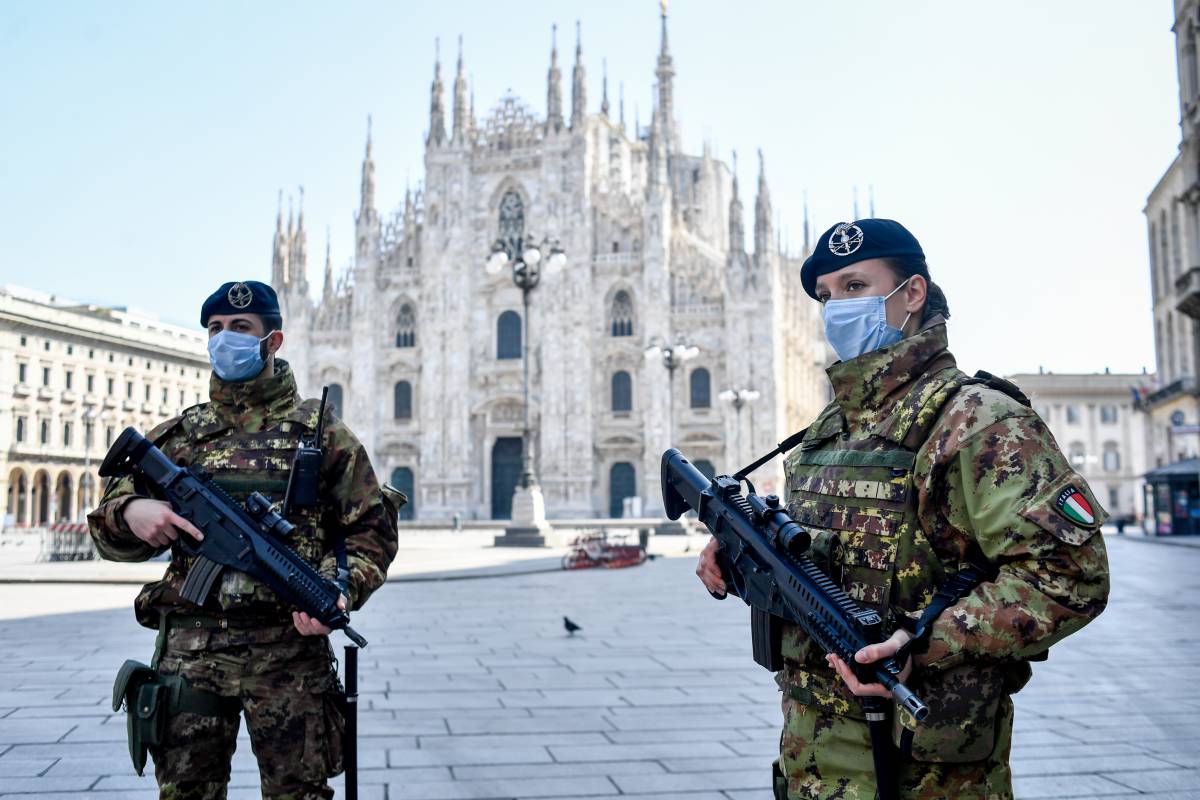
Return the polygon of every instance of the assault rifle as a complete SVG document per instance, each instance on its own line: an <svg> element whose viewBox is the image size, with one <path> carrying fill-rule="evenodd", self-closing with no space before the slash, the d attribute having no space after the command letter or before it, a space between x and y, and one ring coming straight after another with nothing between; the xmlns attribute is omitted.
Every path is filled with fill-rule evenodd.
<svg viewBox="0 0 1200 800"><path fill-rule="evenodd" d="M778 496L759 497L752 488L743 496L738 478L720 475L710 480L673 447L662 454L661 483L666 514L673 521L691 509L720 543L718 559L728 591L742 598L752 609L752 633L755 661L771 670L783 668L778 655L779 619L799 625L820 648L841 658L863 683L880 683L920 722L930 713L928 707L898 679L903 666L891 657L860 665L853 656L860 648L882 641L882 619L876 611L860 606L850 598L805 555L811 537L781 508Z"/></svg>
<svg viewBox="0 0 1200 800"><path fill-rule="evenodd" d="M152 443L130 426L121 433L107 454L98 472L103 477L132 474L148 485L150 492L169 502L175 512L198 527L206 536L198 543L185 536L178 540L186 553L197 557L189 570L180 595L198 606L203 604L225 568L240 570L267 585L283 600L333 629L340 629L361 648L367 645L366 640L349 626L349 614L336 606L341 590L335 582L321 576L306 560L285 543L295 527L272 509L269 499L255 491L242 506L230 497L208 476L193 469L176 466Z"/></svg>

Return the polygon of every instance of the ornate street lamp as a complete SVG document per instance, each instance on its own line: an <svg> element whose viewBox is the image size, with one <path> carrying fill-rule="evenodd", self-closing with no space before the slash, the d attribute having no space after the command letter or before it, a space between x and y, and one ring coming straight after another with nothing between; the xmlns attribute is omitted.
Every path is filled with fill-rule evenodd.
<svg viewBox="0 0 1200 800"><path fill-rule="evenodd" d="M529 528L535 531L539 541L500 541L506 537L497 537L497 544L542 544L541 533L546 529L544 499L537 483L533 462L529 396L530 295L540 283L543 272L554 275L566 265L566 257L556 241L545 239L538 245L533 237L521 234L497 239L485 264L485 270L490 275L498 275L507 265L511 270L512 281L522 291L523 313L523 333L522 350L523 372L523 429L522 438L523 460L522 474L514 494L512 519L517 537L528 536Z"/></svg>
<svg viewBox="0 0 1200 800"><path fill-rule="evenodd" d="M736 416L735 443L735 459L738 464L744 463L742 459L741 434L741 427L740 416L742 407L757 400L761 396L757 390L741 388L724 390L718 396L721 400L730 404L734 407Z"/></svg>
<svg viewBox="0 0 1200 800"><path fill-rule="evenodd" d="M661 362L668 372L668 389L669 399L668 418L669 438L673 444L675 439L674 426L674 372L683 362L693 359L699 354L699 348L693 345L682 335L677 336L674 344L668 344L659 337L652 337L650 346L644 351L647 362Z"/></svg>

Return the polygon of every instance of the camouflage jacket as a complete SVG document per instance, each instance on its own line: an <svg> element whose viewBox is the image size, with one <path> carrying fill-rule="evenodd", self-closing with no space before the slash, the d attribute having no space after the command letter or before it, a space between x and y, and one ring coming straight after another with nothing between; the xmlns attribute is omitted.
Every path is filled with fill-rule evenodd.
<svg viewBox="0 0 1200 800"><path fill-rule="evenodd" d="M928 651L917 658L913 681L934 696L922 698L932 707L948 707L942 694L979 696L978 683L991 683L989 701L1016 690L1029 678L1028 660L1040 658L1053 643L1077 630L1103 610L1108 594L1108 564L1102 536L1096 534L1105 516L1083 479L1073 471L1044 423L1033 410L998 389L974 382L958 369L947 347L945 323L939 319L910 338L828 369L835 396L786 461L789 512L814 535L813 556L853 598L882 612L888 635L906 620L916 620L947 576L981 556L1000 572L937 617ZM859 716L860 706L798 627L784 632L785 668L778 680L797 699L835 713Z"/></svg>
<svg viewBox="0 0 1200 800"><path fill-rule="evenodd" d="M257 490L265 495L280 509L299 438L315 436L320 401L300 399L292 371L286 362L276 359L274 374L243 383L229 383L212 376L209 402L192 407L146 434L177 464L204 469L238 502ZM297 527L289 544L328 577L335 576L334 536L344 537L350 574L349 599L352 609L361 607L369 595L383 583L397 549L396 506L382 491L363 446L331 410L327 410L321 445L322 454L317 507L294 511L289 519ZM110 482L98 507L88 515L90 533L102 558L119 561L144 561L164 552L136 539L124 521L123 508L138 495L129 477ZM290 613L269 588L241 572L226 570L204 608L208 611L260 621L266 626L276 622L290 624ZM157 626L159 610L173 608L195 614L199 609L178 596L192 559L177 544L171 547L171 561L162 580L146 586L135 601L137 616L142 625Z"/></svg>

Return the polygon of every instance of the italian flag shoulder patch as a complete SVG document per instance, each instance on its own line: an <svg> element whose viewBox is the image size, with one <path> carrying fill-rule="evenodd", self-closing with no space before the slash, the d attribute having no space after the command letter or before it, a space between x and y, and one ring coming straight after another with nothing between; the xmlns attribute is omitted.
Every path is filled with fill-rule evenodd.
<svg viewBox="0 0 1200 800"><path fill-rule="evenodd" d="M1096 521L1095 515L1093 510L1083 493L1076 486L1067 486L1058 494L1055 504L1058 511L1070 521L1077 525L1085 527L1095 525Z"/></svg>

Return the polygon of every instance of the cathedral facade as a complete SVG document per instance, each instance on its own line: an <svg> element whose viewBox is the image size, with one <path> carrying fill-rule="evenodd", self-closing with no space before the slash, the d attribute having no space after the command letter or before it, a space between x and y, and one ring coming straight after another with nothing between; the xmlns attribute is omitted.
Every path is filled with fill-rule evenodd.
<svg viewBox="0 0 1200 800"><path fill-rule="evenodd" d="M781 254L761 152L750 232L736 174L706 147L701 155L682 153L673 103L674 68L663 15L652 124L641 131L626 129L623 107L612 115L606 85L598 114L589 109L581 45L576 44L567 108L556 46L552 47L544 117L510 94L477 124L460 53L447 112L440 61L434 67L423 186L393 214L382 217L375 206L375 179L370 132L363 164L353 265L335 279L327 251L323 286L314 299L305 278L307 250L305 226L277 216L271 280L283 303L287 357L306 397L329 385L331 400L370 451L377 473L411 496L406 515L419 520L507 518L521 469L524 442L523 353L528 347L529 447L550 519L662 514L659 478L661 452L675 445L706 471L732 472L811 420L829 398L819 309L799 285L800 259ZM490 275L484 264L499 238L556 245L566 257L565 267L530 292L528 320L510 268ZM778 459L754 475L760 491L781 488ZM675 347L689 358L667 367L661 349Z"/></svg>

